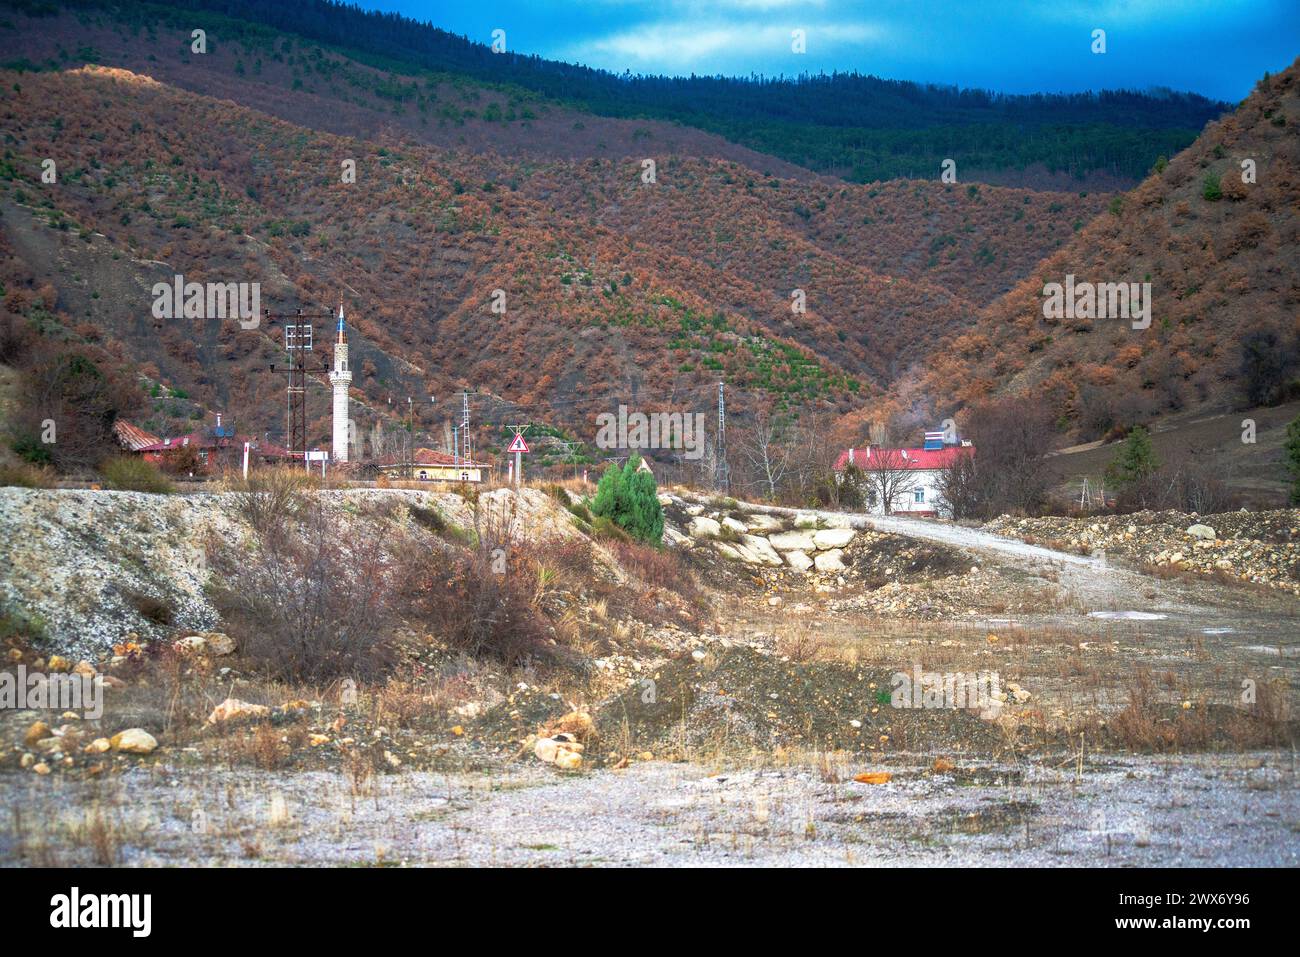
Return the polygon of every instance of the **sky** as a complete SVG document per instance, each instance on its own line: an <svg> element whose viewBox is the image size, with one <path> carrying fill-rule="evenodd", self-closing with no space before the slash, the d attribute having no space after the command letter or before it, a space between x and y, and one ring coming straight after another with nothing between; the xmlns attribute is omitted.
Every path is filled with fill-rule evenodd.
<svg viewBox="0 0 1300 957"><path fill-rule="evenodd" d="M519 0L353 0L366 8L398 12L489 45L494 30L504 30L507 49L623 73L770 75L854 70L887 78L925 81L1019 93L1167 87L1231 101L1241 100L1265 71L1279 72L1300 55L1300 0L1139 0L1007 2L995 0ZM1105 53L1093 53L1093 30L1105 30ZM792 52L794 30L804 31L805 53Z"/></svg>

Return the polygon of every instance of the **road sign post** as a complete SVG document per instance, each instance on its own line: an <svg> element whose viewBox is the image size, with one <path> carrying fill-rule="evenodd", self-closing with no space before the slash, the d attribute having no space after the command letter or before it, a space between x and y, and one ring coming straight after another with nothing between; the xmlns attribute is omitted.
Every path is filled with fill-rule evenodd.
<svg viewBox="0 0 1300 957"><path fill-rule="evenodd" d="M521 431L516 431L514 439L507 451L514 453L513 481L517 488L522 484L522 464L521 455L530 451Z"/></svg>

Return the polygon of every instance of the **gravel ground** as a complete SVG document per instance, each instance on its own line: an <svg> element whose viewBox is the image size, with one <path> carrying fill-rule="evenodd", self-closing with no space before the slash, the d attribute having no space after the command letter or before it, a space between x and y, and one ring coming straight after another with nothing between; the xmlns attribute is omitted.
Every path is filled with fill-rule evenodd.
<svg viewBox="0 0 1300 957"><path fill-rule="evenodd" d="M501 774L452 775L406 772L376 778L359 786L343 776L325 773L276 774L245 770L142 768L113 782L43 780L15 775L3 784L13 810L0 831L0 863L95 864L94 821L103 819L114 836L111 860L126 866L255 864L513 866L805 866L1300 866L1300 798L1293 755L1273 753L1157 758L1091 756L1078 777L1076 765L960 766L950 774L895 766L892 782L872 786L851 780L860 767L748 769L718 774L697 766L651 762L620 770L568 776L528 764Z"/></svg>

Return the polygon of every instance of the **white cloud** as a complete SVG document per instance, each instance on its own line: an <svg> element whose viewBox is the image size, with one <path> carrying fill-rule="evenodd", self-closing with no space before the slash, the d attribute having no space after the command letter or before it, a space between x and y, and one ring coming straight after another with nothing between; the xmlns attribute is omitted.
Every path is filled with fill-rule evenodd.
<svg viewBox="0 0 1300 957"><path fill-rule="evenodd" d="M751 61L756 53L782 54L790 52L791 34L794 29L805 29L809 52L825 53L834 47L880 42L887 33L879 24L850 22L820 24L791 22L785 25L751 21L697 23L676 21L643 24L621 32L579 42L566 51L567 57L588 63L597 63L610 69L667 70L682 68L706 71L732 60ZM778 0L737 0L752 3L774 2Z"/></svg>

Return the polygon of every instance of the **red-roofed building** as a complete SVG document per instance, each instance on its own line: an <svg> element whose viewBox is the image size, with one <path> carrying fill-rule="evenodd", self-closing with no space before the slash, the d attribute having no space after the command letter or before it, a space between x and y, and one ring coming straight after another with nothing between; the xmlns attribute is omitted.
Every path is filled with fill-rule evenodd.
<svg viewBox="0 0 1300 957"><path fill-rule="evenodd" d="M850 463L863 474L868 509L876 514L903 513L916 516L938 516L948 512L941 493L941 478L947 468L962 457L973 456L975 449L967 442L948 444L931 440L928 433L925 448L889 448L878 446L848 449L840 455L833 467L840 480Z"/></svg>
<svg viewBox="0 0 1300 957"><path fill-rule="evenodd" d="M160 464L166 463L169 457L179 460L193 452L192 462L197 462L198 470L205 472L223 466L236 469L241 466L245 441L250 445L250 463L264 463L269 464L293 461L295 457L286 449L254 437L236 434L233 429L222 426L218 415L216 427L160 440L132 449L147 460Z"/></svg>
<svg viewBox="0 0 1300 957"><path fill-rule="evenodd" d="M117 419L112 426L115 436L124 449L134 452L138 452L145 447L161 441L161 437L157 435L146 431L122 419Z"/></svg>
<svg viewBox="0 0 1300 957"><path fill-rule="evenodd" d="M406 455L398 454L386 456L375 464L382 473L393 478L421 481L439 481L481 483L485 480L491 465L464 457L457 457L441 451L424 448L418 448L412 452L408 461Z"/></svg>

